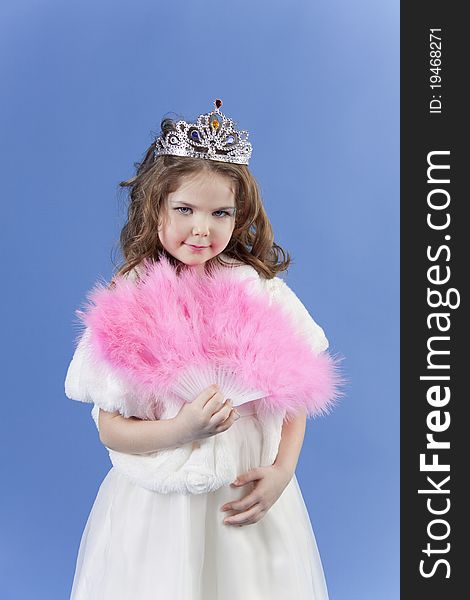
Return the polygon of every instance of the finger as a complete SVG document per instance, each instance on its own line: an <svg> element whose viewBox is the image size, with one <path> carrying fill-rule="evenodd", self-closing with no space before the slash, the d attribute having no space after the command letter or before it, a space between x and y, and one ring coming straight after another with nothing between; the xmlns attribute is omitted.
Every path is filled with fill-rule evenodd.
<svg viewBox="0 0 470 600"><path fill-rule="evenodd" d="M218 413L227 406L229 406L228 401L225 400L221 392L218 392L215 396L206 403L203 410L206 415L210 418ZM226 412L225 416L222 412L223 420L228 416L228 412Z"/></svg>
<svg viewBox="0 0 470 600"><path fill-rule="evenodd" d="M221 407L225 400L220 390L217 390L206 402L204 406L204 410L212 413L216 411L216 409Z"/></svg>
<svg viewBox="0 0 470 600"><path fill-rule="evenodd" d="M263 475L261 471L255 468L243 474L238 476L237 478L231 485L238 487L245 485L248 483L261 479Z"/></svg>
<svg viewBox="0 0 470 600"><path fill-rule="evenodd" d="M227 419L220 424L216 427L216 433L220 433L230 428L236 420L237 421L240 417L240 415L236 409L232 409Z"/></svg>
<svg viewBox="0 0 470 600"><path fill-rule="evenodd" d="M214 384L204 389L204 390L198 395L194 401L198 403L200 406L204 407L216 394L220 392L220 390L217 384Z"/></svg>
<svg viewBox="0 0 470 600"><path fill-rule="evenodd" d="M230 525L251 524L252 520L258 517L262 512L259 505L255 505L246 511L226 518L224 519L224 523Z"/></svg>
<svg viewBox="0 0 470 600"><path fill-rule="evenodd" d="M224 510L233 510L239 512L244 511L248 509L254 505L260 502L258 494L254 491L246 496L236 501L229 502L224 506Z"/></svg>
<svg viewBox="0 0 470 600"><path fill-rule="evenodd" d="M230 421L231 409L227 408L217 413L210 419L209 424L209 428L216 431L223 430L229 427L231 423Z"/></svg>

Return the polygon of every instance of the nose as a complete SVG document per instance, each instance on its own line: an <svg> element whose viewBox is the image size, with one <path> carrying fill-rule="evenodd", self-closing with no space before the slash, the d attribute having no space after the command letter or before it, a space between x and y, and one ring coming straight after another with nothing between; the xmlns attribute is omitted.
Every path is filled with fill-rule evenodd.
<svg viewBox="0 0 470 600"><path fill-rule="evenodd" d="M192 228L192 234L194 235L198 235L207 236L209 233L209 227L206 219L198 219L197 221L193 223Z"/></svg>

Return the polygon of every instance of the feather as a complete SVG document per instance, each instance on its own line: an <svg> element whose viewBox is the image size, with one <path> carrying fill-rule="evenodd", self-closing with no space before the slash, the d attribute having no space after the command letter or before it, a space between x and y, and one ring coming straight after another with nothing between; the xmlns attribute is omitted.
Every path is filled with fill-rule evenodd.
<svg viewBox="0 0 470 600"><path fill-rule="evenodd" d="M145 274L137 283L119 277L111 290L99 282L90 292L85 310L75 312L90 332L91 347L95 362L104 361L135 388L142 403L148 403L151 398L164 402L165 395L176 395L189 403L205 388L214 383L218 383L225 398L231 398L235 406L254 400L260 402L260 409L296 413L303 408L309 417L328 412L340 395L339 388L341 381L337 360L326 352L315 352L303 333L280 303L270 301L269 295L260 283L259 275L241 279L234 269L220 268L202 278L194 269L187 269L178 274L166 258L162 257L159 262L144 261Z"/></svg>

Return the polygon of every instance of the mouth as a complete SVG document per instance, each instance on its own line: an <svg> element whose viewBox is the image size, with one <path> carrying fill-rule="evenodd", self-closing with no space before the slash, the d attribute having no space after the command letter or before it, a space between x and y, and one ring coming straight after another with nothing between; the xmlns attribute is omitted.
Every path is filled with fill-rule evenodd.
<svg viewBox="0 0 470 600"><path fill-rule="evenodd" d="M203 246L188 244L184 244L186 245L193 248L200 249L207 248L210 246Z"/></svg>

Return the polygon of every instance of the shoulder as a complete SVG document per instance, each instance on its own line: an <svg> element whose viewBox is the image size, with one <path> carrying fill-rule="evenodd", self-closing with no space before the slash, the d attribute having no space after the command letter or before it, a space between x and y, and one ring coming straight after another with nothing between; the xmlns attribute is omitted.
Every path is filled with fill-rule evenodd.
<svg viewBox="0 0 470 600"><path fill-rule="evenodd" d="M127 273L123 276L128 280L134 282L138 280L141 276L144 270L142 263L140 263L134 267Z"/></svg>
<svg viewBox="0 0 470 600"><path fill-rule="evenodd" d="M251 265L241 262L235 258L231 257L222 252L221 257L224 263L226 263L223 268L229 270L237 276L241 278L260 278L258 272Z"/></svg>
<svg viewBox="0 0 470 600"><path fill-rule="evenodd" d="M271 301L279 304L283 309L290 316L297 327L308 340L313 348L316 352L321 352L325 350L329 347L329 343L322 328L314 319L309 311L304 305L297 295L282 278L275 276L273 279L267 279L261 278L262 285L269 294Z"/></svg>
<svg viewBox="0 0 470 600"><path fill-rule="evenodd" d="M252 268L251 266L246 264L235 258L230 256L224 252L220 254L220 258L223 262L225 267L228 268L235 268L239 269L245 267Z"/></svg>

